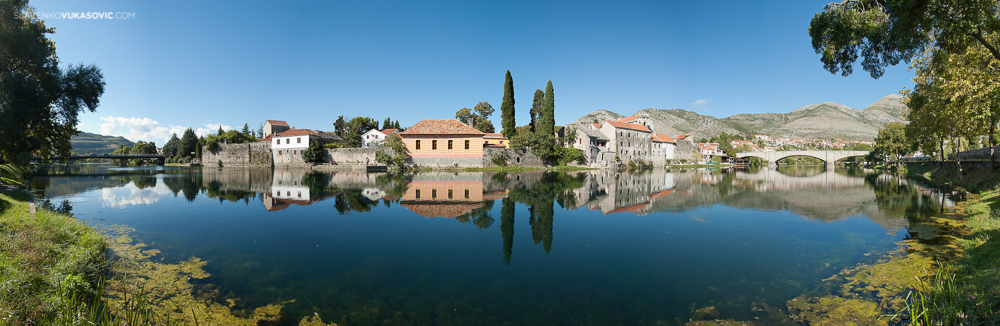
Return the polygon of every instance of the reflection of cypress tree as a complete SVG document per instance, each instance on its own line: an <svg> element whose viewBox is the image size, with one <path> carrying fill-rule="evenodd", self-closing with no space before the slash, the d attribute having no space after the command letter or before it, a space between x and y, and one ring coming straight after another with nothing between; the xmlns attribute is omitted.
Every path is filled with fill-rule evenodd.
<svg viewBox="0 0 1000 326"><path fill-rule="evenodd" d="M551 249L553 234L553 214L554 216L553 202L549 202L546 204L544 203L540 205L538 213L539 218L538 219L539 230L542 237L542 242L545 252L548 253Z"/></svg>
<svg viewBox="0 0 1000 326"><path fill-rule="evenodd" d="M184 177L180 178L182 183L182 189L184 193L184 197L190 202L192 202L196 199L199 192L201 183L200 176L192 176L190 177Z"/></svg>
<svg viewBox="0 0 1000 326"><path fill-rule="evenodd" d="M515 213L515 202L511 199L505 197L502 201L501 216L501 230L503 241L504 264L509 264L512 253L512 249L514 230L513 226Z"/></svg>
<svg viewBox="0 0 1000 326"><path fill-rule="evenodd" d="M536 213L538 209L536 206L533 205L529 207L529 223L531 226L532 234L532 238L535 244L540 243L542 238L539 221L537 220Z"/></svg>

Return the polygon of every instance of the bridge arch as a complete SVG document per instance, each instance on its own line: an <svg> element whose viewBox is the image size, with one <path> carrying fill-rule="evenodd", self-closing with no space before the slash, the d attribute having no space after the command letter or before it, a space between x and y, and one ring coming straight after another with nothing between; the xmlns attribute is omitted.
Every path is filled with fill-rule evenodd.
<svg viewBox="0 0 1000 326"><path fill-rule="evenodd" d="M736 158L757 157L766 160L769 166L775 166L777 161L786 158L796 156L802 156L813 157L823 161L829 166L833 166L835 162L843 158L868 155L869 151L831 151L808 150L804 151L775 151L749 152L737 153Z"/></svg>

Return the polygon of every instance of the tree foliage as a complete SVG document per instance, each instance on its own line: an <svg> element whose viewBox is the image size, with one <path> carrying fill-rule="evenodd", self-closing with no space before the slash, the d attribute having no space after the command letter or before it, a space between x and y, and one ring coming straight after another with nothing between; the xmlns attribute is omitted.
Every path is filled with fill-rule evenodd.
<svg viewBox="0 0 1000 326"><path fill-rule="evenodd" d="M504 87L504 94L501 106L502 124L502 132L503 136L509 139L516 134L515 109L515 104L513 82L509 69L506 73Z"/></svg>
<svg viewBox="0 0 1000 326"><path fill-rule="evenodd" d="M68 157L72 148L70 139L77 134L78 114L86 109L93 113L99 105L99 98L103 94L105 83L100 69L93 65L71 65L64 69L59 68L59 62L55 49L55 43L45 34L54 34L54 29L45 26L25 0L9 0L0 5L0 63L3 68L0 72L0 118L0 136L4 141L0 143L0 160L25 164L32 155Z"/></svg>
<svg viewBox="0 0 1000 326"><path fill-rule="evenodd" d="M487 102L479 102L473 109L463 108L456 112L456 119L484 133L495 133L495 129L489 118L495 111L491 105Z"/></svg>
<svg viewBox="0 0 1000 326"><path fill-rule="evenodd" d="M905 130L907 126L901 122L893 122L885 125L884 128L880 129L875 139L875 145L873 150L870 155L873 159L884 162L890 162L897 163L905 156L913 152L916 148L914 142L907 138Z"/></svg>
<svg viewBox="0 0 1000 326"><path fill-rule="evenodd" d="M554 92L551 79L547 84L540 112L540 131L545 134L553 135L555 123L554 116Z"/></svg>
<svg viewBox="0 0 1000 326"><path fill-rule="evenodd" d="M1000 17L996 0L843 0L825 6L822 12L816 14L810 23L809 30L813 47L828 71L848 76L853 72L853 65L861 56L861 67L875 78L881 77L886 67L910 60L921 53L927 46L959 53L970 47L979 47L988 51L993 58L1000 60L996 40L987 40L985 34L1000 30Z"/></svg>
<svg viewBox="0 0 1000 326"><path fill-rule="evenodd" d="M324 154L323 147L317 142L310 142L310 143L307 149L301 152L301 156L304 162L315 163L324 161Z"/></svg>
<svg viewBox="0 0 1000 326"><path fill-rule="evenodd" d="M188 128L184 133L180 141L180 151L178 155L184 157L189 157L193 155L192 153L197 151L199 141L192 128Z"/></svg>
<svg viewBox="0 0 1000 326"><path fill-rule="evenodd" d="M544 99L544 92L540 89L536 89L534 95L532 107L530 113L531 120L529 124L532 132L539 132L539 121L541 113L541 109Z"/></svg>
<svg viewBox="0 0 1000 326"><path fill-rule="evenodd" d="M180 145L181 141L180 141L175 132L172 136L164 146L162 153L165 157L170 157L177 156L180 151Z"/></svg>

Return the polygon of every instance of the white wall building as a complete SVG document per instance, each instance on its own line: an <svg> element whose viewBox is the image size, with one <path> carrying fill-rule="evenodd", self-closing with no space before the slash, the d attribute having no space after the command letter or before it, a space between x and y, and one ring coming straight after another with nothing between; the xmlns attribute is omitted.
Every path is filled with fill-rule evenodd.
<svg viewBox="0 0 1000 326"><path fill-rule="evenodd" d="M381 130L373 129L362 135L362 148L376 147L380 147L382 142L389 136L397 131L397 129L389 129Z"/></svg>

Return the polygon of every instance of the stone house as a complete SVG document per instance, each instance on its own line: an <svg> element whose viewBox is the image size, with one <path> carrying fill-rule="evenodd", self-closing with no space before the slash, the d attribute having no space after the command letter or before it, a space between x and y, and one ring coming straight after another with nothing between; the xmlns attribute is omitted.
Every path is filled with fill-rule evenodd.
<svg viewBox="0 0 1000 326"><path fill-rule="evenodd" d="M454 119L446 119L436 120L428 119L419 122L405 131L399 134L410 153L413 163L422 167L482 167L484 139L485 134Z"/></svg>
<svg viewBox="0 0 1000 326"><path fill-rule="evenodd" d="M380 147L382 142L389 136L394 133L398 131L397 129L389 129L381 130L373 129L362 135L362 148L376 147Z"/></svg>
<svg viewBox="0 0 1000 326"><path fill-rule="evenodd" d="M332 133L307 129L291 129L272 136L270 142L275 165L289 165L304 164L301 155L303 150L307 149L310 143L317 143L324 145L329 143L342 142L341 138Z"/></svg>
<svg viewBox="0 0 1000 326"><path fill-rule="evenodd" d="M675 155L674 154L677 146L676 142L667 135L659 134L652 134L652 150L651 161L657 166L665 165L667 160L673 160Z"/></svg>
<svg viewBox="0 0 1000 326"><path fill-rule="evenodd" d="M282 132L287 131L291 128L289 126L286 121L274 120L266 120L263 129L263 135L266 137L276 135Z"/></svg>

